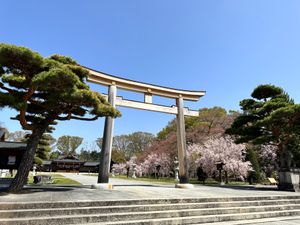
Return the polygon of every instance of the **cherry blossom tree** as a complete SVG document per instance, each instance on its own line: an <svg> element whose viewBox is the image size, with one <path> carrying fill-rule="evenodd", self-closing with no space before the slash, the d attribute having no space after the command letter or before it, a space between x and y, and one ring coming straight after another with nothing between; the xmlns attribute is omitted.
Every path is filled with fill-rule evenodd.
<svg viewBox="0 0 300 225"><path fill-rule="evenodd" d="M142 164L141 164L143 172L145 175L149 175L153 174L157 172L157 168L158 164L160 166L159 173L162 176L168 176L172 170L172 164L171 162L172 160L168 154L164 153L159 154L155 153L150 153L146 158Z"/></svg>
<svg viewBox="0 0 300 225"><path fill-rule="evenodd" d="M218 174L216 163L221 161L225 164L223 168L227 173L229 177L238 178L242 180L246 177L251 168L251 162L245 162L245 144L235 144L233 140L229 137L221 137L219 138L212 138L208 140L202 145L197 144L193 144L188 147L190 154L192 153L201 155L202 156L195 161L203 170L208 176L212 176Z"/></svg>
<svg viewBox="0 0 300 225"><path fill-rule="evenodd" d="M198 161L201 156L201 152L199 146L199 144L191 144L193 145L189 145L189 147L187 149L187 154L189 165L189 171L190 177L196 177L197 168L199 167L198 162Z"/></svg>
<svg viewBox="0 0 300 225"><path fill-rule="evenodd" d="M126 163L118 163L120 164L115 164L111 167L114 169L116 175L117 174L122 175L126 175L127 171L126 167Z"/></svg>
<svg viewBox="0 0 300 225"><path fill-rule="evenodd" d="M277 146L273 145L262 145L259 151L258 152L259 163L266 176L269 177L271 176L273 171L277 171L276 170L277 154L278 150Z"/></svg>
<svg viewBox="0 0 300 225"><path fill-rule="evenodd" d="M138 177L142 177L144 174L143 165L141 164L137 164L135 170L136 168L136 176Z"/></svg>

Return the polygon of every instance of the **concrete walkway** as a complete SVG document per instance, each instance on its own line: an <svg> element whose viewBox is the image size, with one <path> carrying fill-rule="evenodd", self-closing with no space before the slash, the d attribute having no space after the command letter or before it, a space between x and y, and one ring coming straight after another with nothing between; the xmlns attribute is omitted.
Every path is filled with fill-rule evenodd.
<svg viewBox="0 0 300 225"><path fill-rule="evenodd" d="M232 186L213 186L195 185L193 189L180 189L174 188L175 184L161 183L154 183L143 181L139 181L139 179L133 180L119 179L115 178L111 178L110 181L114 186L114 191L132 194L136 195L137 198L150 198L165 197L169 198L188 197L221 197L244 196L253 196L276 195L300 195L300 193L278 191L275 186L262 186L260 188L248 185L236 187ZM81 174L63 173L64 176L77 181L84 185L91 185L97 183L97 177Z"/></svg>
<svg viewBox="0 0 300 225"><path fill-rule="evenodd" d="M97 176L90 176L82 174L62 173L66 177L80 182L83 186L58 186L52 185L36 186L34 187L30 186L21 194L0 194L0 202L11 201L21 202L24 201L65 201L88 200L109 200L120 199L163 198L189 198L222 197L255 196L266 196L287 195L291 196L296 195L300 195L300 193L277 191L275 188L271 189L266 189L263 185L263 189L258 189L252 186L242 186L238 187L228 186L213 186L195 185L195 188L191 189L178 189L174 188L174 184L154 183L136 180L129 180L112 178L110 181L114 186L114 190L98 190L90 189L90 185L97 183Z"/></svg>
<svg viewBox="0 0 300 225"><path fill-rule="evenodd" d="M27 187L22 194L10 194L0 193L0 202L17 202L40 201L74 201L85 200L89 201L96 200L142 199L161 198L196 198L219 197L257 196L270 196L287 195L291 196L296 195L300 195L300 193L277 191L275 188L271 189L266 189L264 186L262 189L258 189L252 186L242 186L238 187L228 186L213 186L195 185L195 188L191 189L180 189L174 188L174 184L154 183L136 180L129 180L112 178L110 181L114 186L114 190L99 190L91 189L90 185L97 183L97 176L90 176L82 174L62 173L66 177L80 182L83 186L54 186L56 185L31 186Z"/></svg>
<svg viewBox="0 0 300 225"><path fill-rule="evenodd" d="M66 177L76 181L82 184L83 185L91 185L97 183L97 176L85 174L67 173L59 173ZM148 184L146 185L152 184L153 186L153 183L143 181L139 181L138 177L136 180L129 180L113 178L110 178L110 183L111 183L116 186L128 185L132 185L132 186L137 185Z"/></svg>

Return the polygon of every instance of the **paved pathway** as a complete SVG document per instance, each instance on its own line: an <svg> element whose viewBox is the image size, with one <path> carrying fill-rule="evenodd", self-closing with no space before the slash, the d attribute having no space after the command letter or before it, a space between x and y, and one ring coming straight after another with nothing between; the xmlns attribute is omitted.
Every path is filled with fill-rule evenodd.
<svg viewBox="0 0 300 225"><path fill-rule="evenodd" d="M192 189L182 189L174 188L174 184L166 184L162 183L156 184L144 181L134 180L117 179L115 178L109 180L114 186L114 190L99 190L91 189L90 185L96 183L98 177L79 174L65 173L64 176L75 180L83 184L83 186L64 186L66 187L58 186L59 187L51 186L37 186L33 188L31 187L27 192L31 194L19 194L0 194L0 202L9 202L13 201L17 202L30 201L71 201L86 200L90 201L95 200L133 199L150 198L194 198L217 197L251 196L283 195L300 195L299 193L277 191L274 189L258 189L251 186L240 187L210 186L197 185Z"/></svg>
<svg viewBox="0 0 300 225"><path fill-rule="evenodd" d="M291 192L287 192L277 191L275 187L269 187L272 189L267 189L262 186L262 189L258 189L253 186L243 186L239 187L225 186L220 187L216 186L212 186L196 185L194 189L178 189L174 188L174 184L162 183L154 183L143 181L139 181L138 178L135 180L127 180L123 179L111 178L110 181L114 186L114 191L119 191L125 193L133 194L138 198L144 197L146 198L169 197L167 198L190 197L220 197L243 196L247 196L251 195L255 196L268 195L300 195L296 193ZM97 176L90 176L82 174L76 174L64 173L63 175L67 177L77 181L85 185L91 185L97 182Z"/></svg>
<svg viewBox="0 0 300 225"><path fill-rule="evenodd" d="M61 173L62 175L66 177L74 180L79 182L84 185L91 185L97 183L97 176L85 174L67 173ZM136 180L129 180L113 178L110 178L110 183L111 183L116 186L128 185L132 185L150 184L154 184L152 183L143 181L139 181L138 177Z"/></svg>
<svg viewBox="0 0 300 225"><path fill-rule="evenodd" d="M89 188L91 184L95 184L97 180L97 176L89 176L81 174L69 174L62 174L83 184L82 186L40 186L33 187L31 186L21 194L5 194L0 192L0 202L11 202L44 201L74 201L85 200L89 201L96 200L136 199L147 198L191 198L214 197L254 196L285 195L300 195L299 193L287 192L264 189L258 189L249 186L241 187L231 187L221 186L223 187L198 185L193 189L176 189L173 184L155 184L148 182L136 180L113 179L109 180L114 184L114 190L97 190Z"/></svg>

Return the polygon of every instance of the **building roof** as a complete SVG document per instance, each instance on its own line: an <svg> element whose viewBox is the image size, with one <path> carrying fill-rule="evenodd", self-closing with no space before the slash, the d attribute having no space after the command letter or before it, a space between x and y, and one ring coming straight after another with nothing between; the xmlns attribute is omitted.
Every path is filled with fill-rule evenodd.
<svg viewBox="0 0 300 225"><path fill-rule="evenodd" d="M22 142L13 142L3 141L5 142L0 142L0 149L14 149L21 150L25 149L27 144Z"/></svg>
<svg viewBox="0 0 300 225"><path fill-rule="evenodd" d="M97 166L101 163L99 162L86 162L85 161L84 166Z"/></svg>
<svg viewBox="0 0 300 225"><path fill-rule="evenodd" d="M51 162L58 163L83 163L85 162L80 160L66 159L56 159L58 160L54 160Z"/></svg>
<svg viewBox="0 0 300 225"><path fill-rule="evenodd" d="M42 161L42 165L51 165L52 161L47 160L43 160L45 161Z"/></svg>
<svg viewBox="0 0 300 225"><path fill-rule="evenodd" d="M79 160L78 156L74 154L73 155L69 155L65 156L65 155L60 156L57 160Z"/></svg>

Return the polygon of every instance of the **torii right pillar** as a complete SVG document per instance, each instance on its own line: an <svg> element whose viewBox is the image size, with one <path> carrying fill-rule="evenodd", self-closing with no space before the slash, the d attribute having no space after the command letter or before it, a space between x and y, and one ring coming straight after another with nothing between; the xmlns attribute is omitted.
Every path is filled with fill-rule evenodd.
<svg viewBox="0 0 300 225"><path fill-rule="evenodd" d="M191 184L189 184L189 179L188 168L189 170L188 163L187 155L186 136L185 127L184 108L183 99L181 95L180 97L176 99L176 103L178 111L177 116L177 146L178 150L179 170L179 184L176 184L175 187L180 188L191 188L194 186Z"/></svg>

